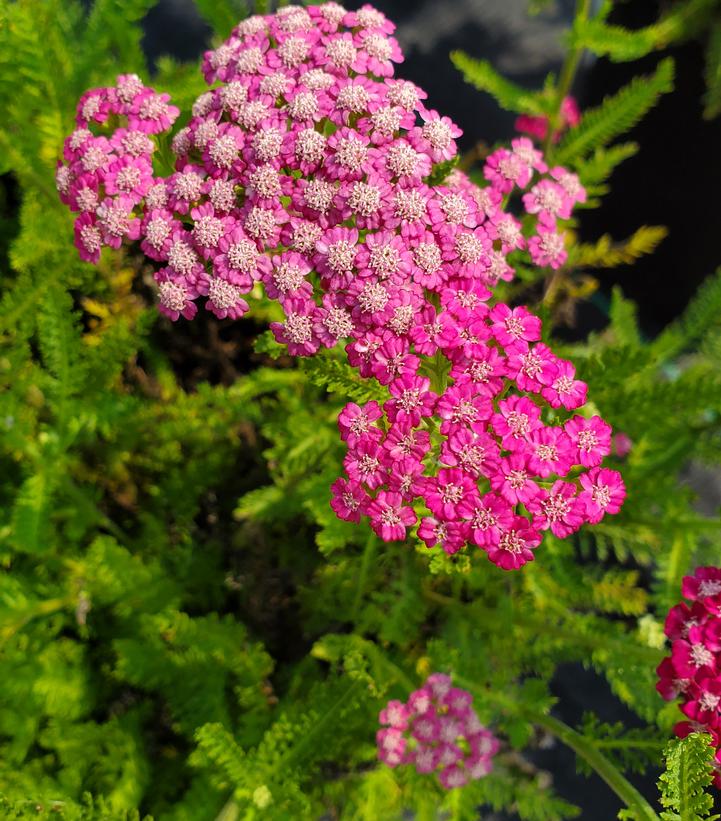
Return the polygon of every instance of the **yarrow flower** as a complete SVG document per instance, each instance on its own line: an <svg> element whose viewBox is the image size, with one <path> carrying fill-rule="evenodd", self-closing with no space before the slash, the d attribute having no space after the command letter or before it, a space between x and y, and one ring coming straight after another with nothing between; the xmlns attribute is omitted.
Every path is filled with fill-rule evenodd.
<svg viewBox="0 0 721 821"><path fill-rule="evenodd" d="M82 96L78 104L76 118L76 129L65 141L62 161L57 165L56 182L61 200L78 214L75 225L75 243L82 259L97 263L103 246L118 248L123 240L147 240L141 221L151 209L150 194L157 180L153 177L152 156L157 145L151 137L169 129L179 114L179 109L169 104L169 95L157 94L135 75L120 75L116 87L93 89ZM110 132L106 125L111 116L123 124ZM163 307L163 289L159 287L161 311ZM193 290L188 282L188 295Z"/></svg>
<svg viewBox="0 0 721 821"><path fill-rule="evenodd" d="M500 566L515 569L531 559L545 529L561 537L618 510L625 492L619 475L601 465L610 443L610 429L599 417L568 416L585 403L586 386L576 378L574 366L540 343L540 320L522 308L488 304L496 282L513 278L515 261L557 268L567 259L562 224L586 195L576 176L560 167L548 168L540 151L524 136L486 158L483 188L455 169L439 185L429 185L435 174L455 159L461 130L447 117L425 105L425 91L393 75L403 58L390 20L368 5L353 13L332 2L244 19L221 46L205 53L202 69L209 88L194 102L189 122L171 138L176 170L166 178L152 173L157 136L169 130L179 113L166 96L146 87L135 75L120 75L115 87L88 91L79 102L75 131L67 138L56 178L61 199L76 213L75 241L82 259L97 263L102 249L136 241L154 266L160 312L173 321L195 317L199 303L221 320L242 318L257 282L281 307L285 318L269 327L291 355L310 356L341 343L353 368L388 387L388 399L381 407L363 409L365 421L341 422L347 478L334 484L332 507L341 518L357 521L366 515L382 540L402 539L421 515L419 538L454 553L470 540ZM504 210L510 193L526 212L523 222Z"/></svg>
<svg viewBox="0 0 721 821"><path fill-rule="evenodd" d="M370 324L381 322L393 332L402 327L405 305L409 330L414 330L412 318L427 305L427 291L439 290L461 275L490 286L514 273L507 255L527 245L537 264L559 266L566 256L557 220L567 219L576 200L559 178L539 177L523 201L531 220L525 237L518 222L502 209L502 194L528 186L548 169L525 137L491 155L485 167L490 187L479 189L459 170L449 174L443 186L432 189L425 183L438 163L454 160L460 129L447 117L424 105L425 93L410 82L394 79L394 66L404 60L389 20L368 4L356 13L330 3L291 13L250 17L239 24L225 43L204 55L203 74L211 88L196 100L189 123L172 138L177 170L166 178L152 175L156 136L170 129L179 113L166 96L146 87L136 75L120 75L115 87L90 90L79 100L76 131L67 139L56 179L60 196L77 215L75 236L81 258L97 263L102 247L139 240L143 251L166 272L156 274L160 307L169 317L195 315L195 309L165 311L163 284L171 278L192 303L205 296L207 308L220 316L240 317L246 310L243 299L270 259L292 249L303 257L303 265L322 274L321 288L339 294L335 306L354 317L343 329L345 338L362 336ZM299 355L312 355L320 345L334 344L323 329L322 293L304 291L305 308L298 308L299 293L279 293L270 279L262 278L268 296L281 302L289 321L277 323L273 332ZM264 262L243 267L233 264L228 251L254 244ZM372 283L389 280L388 301L396 311L356 310L359 300L375 306L382 293ZM299 315L309 318L310 335L292 330ZM365 288L350 288L358 276L369 279ZM240 290L230 292L217 278ZM289 314L288 299L297 300ZM182 233L181 245L171 240Z"/></svg>
<svg viewBox="0 0 721 821"><path fill-rule="evenodd" d="M379 759L388 766L413 765L418 773L425 774L437 772L440 783L446 789L453 789L488 775L492 769L492 760L499 747L498 739L481 724L472 706L472 696L469 692L452 686L451 677L440 673L435 673L428 677L423 687L411 693L406 703L396 700L389 701L378 718L382 727L376 734Z"/></svg>
<svg viewBox="0 0 721 821"><path fill-rule="evenodd" d="M338 423L349 450L346 457L347 486L364 501L351 511L335 510L340 517L357 522L359 514L369 516L374 531L385 541L406 538L419 514L418 536L429 548L437 544L450 555L469 543L482 549L493 563L510 571L532 560L546 530L563 539L587 523L598 523L607 514L618 513L625 497L624 482L617 471L601 466L611 449L611 429L599 416L580 416L587 386L576 379L572 363L558 358L540 341L541 321L525 310L500 304L488 311L488 292L473 292L469 280L449 280L443 289L432 358L415 356L407 338L378 329L372 361L391 340L398 374L389 384L390 399L383 404L347 405ZM387 365L374 369L369 370L385 384ZM351 436L346 420L364 420Z"/></svg>
<svg viewBox="0 0 721 821"><path fill-rule="evenodd" d="M682 602L670 609L665 624L665 633L671 644L671 655L665 658L657 668L659 679L656 688L665 700L681 699L680 708L686 718L674 727L676 735L683 738L693 732L708 733L716 750L714 762L714 784L721 789L721 567L700 567L695 570L693 576L685 576L682 583L682 595L691 603Z"/></svg>

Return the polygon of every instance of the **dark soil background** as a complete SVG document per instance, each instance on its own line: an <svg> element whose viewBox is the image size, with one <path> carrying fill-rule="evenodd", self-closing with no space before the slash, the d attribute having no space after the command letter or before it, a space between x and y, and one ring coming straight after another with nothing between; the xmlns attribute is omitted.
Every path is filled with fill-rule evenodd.
<svg viewBox="0 0 721 821"><path fill-rule="evenodd" d="M583 238L589 241L607 232L622 240L642 224L661 224L669 227L669 235L657 253L631 266L600 273L602 291L579 312L577 333L605 325L604 310L612 285L621 284L626 295L637 301L643 330L651 337L680 312L702 280L721 263L716 239L717 209L709 208L710 194L721 187L721 164L716 160L721 142L721 121L705 122L702 117L703 48L696 41L671 50L677 65L676 92L667 96L627 138L640 142L642 151L619 167L602 209L583 213ZM375 0L375 5L398 24L397 36L407 58L399 72L427 90L430 104L455 120L464 130L460 148L467 149L481 139L489 143L512 136L514 116L500 110L492 99L465 85L447 57L456 47L492 61L499 70L522 85L539 88L547 72L558 69L564 53L558 36L572 17L573 0L556 0L543 15L528 17L526 0ZM147 18L144 47L151 60L165 53L180 59L195 59L210 43L210 32L195 10L192 0L161 0ZM585 710L594 710L602 720L634 726L640 722L614 698L604 680L577 664L560 667L554 681L560 719L576 725ZM585 778L576 774L573 753L558 743L536 752L535 764L551 772L558 792L581 807L583 821L606 821L615 817L621 805L598 777ZM595 105L635 75L652 70L660 57L654 55L627 65L587 59L582 65L573 91L582 107ZM633 27L648 24L657 18L660 5L653 0L630 0L614 10L613 22ZM657 800L656 773L631 779L651 801ZM362 5L354 0L346 0L348 9Z"/></svg>

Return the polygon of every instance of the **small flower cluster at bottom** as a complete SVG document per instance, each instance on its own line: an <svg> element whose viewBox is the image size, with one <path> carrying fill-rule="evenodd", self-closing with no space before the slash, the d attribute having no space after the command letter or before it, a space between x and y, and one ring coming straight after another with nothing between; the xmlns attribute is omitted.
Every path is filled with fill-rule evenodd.
<svg viewBox="0 0 721 821"><path fill-rule="evenodd" d="M688 719L675 725L676 735L682 738L693 732L709 733L716 751L715 759L714 786L721 788L721 568L703 567L696 569L693 576L683 577L682 595L692 603L689 607L684 601L670 609L665 624L665 632L671 642L671 655L663 660L657 669L659 677L657 689L663 698L670 701L680 696L683 700L680 709Z"/></svg>
<svg viewBox="0 0 721 821"><path fill-rule="evenodd" d="M446 789L455 788L488 775L492 768L492 759L499 747L498 741L492 733L481 724L472 706L472 695L467 691L453 687L449 676L434 672L421 688L413 692L406 703L396 700L391 700L379 715L380 723L385 726L376 733L379 759L391 767L412 763L418 773L426 774L437 771L440 783Z"/></svg>

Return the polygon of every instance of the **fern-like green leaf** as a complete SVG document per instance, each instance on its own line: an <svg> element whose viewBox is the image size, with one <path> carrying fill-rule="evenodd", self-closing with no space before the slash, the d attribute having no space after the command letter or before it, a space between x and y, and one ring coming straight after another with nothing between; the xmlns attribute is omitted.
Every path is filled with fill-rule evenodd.
<svg viewBox="0 0 721 821"><path fill-rule="evenodd" d="M571 247L569 254L569 264L573 266L599 268L611 268L626 264L630 264L642 256L652 253L669 232L662 226L641 226L626 241L616 242L607 234L602 235L595 244L580 243Z"/></svg>
<svg viewBox="0 0 721 821"><path fill-rule="evenodd" d="M656 355L665 360L694 345L712 328L716 328L721 322L721 267L714 274L708 277L702 284L680 318L665 328L652 344Z"/></svg>
<svg viewBox="0 0 721 821"><path fill-rule="evenodd" d="M597 18L593 18L576 25L569 35L568 40L569 47L588 49L598 56L608 56L612 61L621 62L636 60L646 55L656 47L657 39L653 26L634 31L618 26L609 25Z"/></svg>
<svg viewBox="0 0 721 821"><path fill-rule="evenodd" d="M577 22L569 37L569 44L573 46L587 48L599 56L608 56L612 61L621 62L639 59L654 50L666 47L670 44L697 34L707 22L709 10L716 5L716 0L687 0L675 4L655 23L640 29L630 30L620 26L610 25L605 22L606 13L600 14L593 18Z"/></svg>
<svg viewBox="0 0 721 821"><path fill-rule="evenodd" d="M576 162L576 170L582 183L587 187L592 186L598 186L605 182L620 163L636 154L640 148L636 142L619 143L606 149L598 147L589 158Z"/></svg>
<svg viewBox="0 0 721 821"><path fill-rule="evenodd" d="M626 615L641 616L646 610L648 599L648 592L638 585L638 571L629 571L621 569L610 569L593 585L593 597L594 603L602 612L615 613Z"/></svg>
<svg viewBox="0 0 721 821"><path fill-rule="evenodd" d="M249 5L252 9L259 4L243 0L195 0L195 5L199 13L211 27L219 39L224 39L229 36L234 26L249 13Z"/></svg>
<svg viewBox="0 0 721 821"><path fill-rule="evenodd" d="M622 345L635 346L641 344L641 339L638 324L636 304L630 300L625 299L619 286L614 286L612 293L610 312L611 328L616 342Z"/></svg>
<svg viewBox="0 0 721 821"><path fill-rule="evenodd" d="M24 552L37 553L49 549L49 542L47 536L47 517L50 506L51 496L51 489L48 476L44 473L38 473L25 480L18 493L13 510L11 526L11 535L12 541L16 548Z"/></svg>
<svg viewBox="0 0 721 821"><path fill-rule="evenodd" d="M81 350L81 341L72 310L72 303L68 294L59 288L53 288L47 294L39 308L38 317L38 333L40 346L46 366L55 379L57 396L61 399L65 399L75 391L82 381Z"/></svg>
<svg viewBox="0 0 721 821"><path fill-rule="evenodd" d="M331 393L338 393L345 399L363 403L372 400L383 401L388 398L387 390L374 379L362 379L352 367L339 359L328 356L316 356L316 357L304 359L302 365L304 371L312 383L324 388Z"/></svg>
<svg viewBox="0 0 721 821"><path fill-rule="evenodd" d="M265 354L275 361L281 356L287 354L287 347L276 341L272 331L268 330L258 335L254 341L253 348L256 353Z"/></svg>
<svg viewBox="0 0 721 821"><path fill-rule="evenodd" d="M712 782L712 765L714 750L709 744L709 738L706 734L693 733L683 739L675 739L670 742L665 750L666 770L661 776L658 784L661 791L661 804L666 810L660 814L663 821L713 821L720 816L710 814L714 803L712 796L705 790Z"/></svg>
<svg viewBox="0 0 721 821"><path fill-rule="evenodd" d="M622 769L642 773L652 767L656 769L666 740L658 737L650 737L647 728L634 728L628 729L620 722L609 724L599 721L595 715L588 713L583 718L582 734L592 741L594 747L600 751ZM577 758L577 770L589 774L593 771L583 759Z"/></svg>
<svg viewBox="0 0 721 821"><path fill-rule="evenodd" d="M578 127L570 130L552 155L552 162L562 164L567 164L588 156L596 147L608 145L613 139L631 129L657 101L660 95L671 91L673 87L674 67L672 58L666 58L661 62L653 75L646 77L637 77L612 97L607 97L600 106L586 111Z"/></svg>
<svg viewBox="0 0 721 821"><path fill-rule="evenodd" d="M218 776L226 778L233 784L240 784L244 783L247 766L245 753L237 744L231 734L219 723L209 723L200 727L195 734L195 739L198 745L200 753L212 763L218 772ZM197 762L198 758L197 752L195 756Z"/></svg>
<svg viewBox="0 0 721 821"><path fill-rule="evenodd" d="M489 93L497 102L501 108L512 112L539 115L547 113L546 108L542 103L540 95L528 91L505 78L496 71L488 61L475 59L461 51L453 51L450 56L453 63L462 73L465 81L480 90Z"/></svg>

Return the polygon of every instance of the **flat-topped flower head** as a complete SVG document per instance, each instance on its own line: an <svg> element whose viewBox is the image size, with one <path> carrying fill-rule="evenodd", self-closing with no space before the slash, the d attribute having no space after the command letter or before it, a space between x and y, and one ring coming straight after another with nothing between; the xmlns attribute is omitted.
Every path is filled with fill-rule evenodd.
<svg viewBox="0 0 721 821"><path fill-rule="evenodd" d="M430 511L418 526L418 537L430 547L438 544L447 554L457 553L467 542L481 548L492 562L505 569L517 569L533 559L547 529L560 539L570 536L586 523L597 523L607 514L618 513L626 494L619 474L600 465L610 450L610 427L599 417L570 416L569 410L581 406L587 388L575 376L572 364L555 356L545 344L534 341L541 336L540 321L525 310L499 305L488 311L486 290L467 281L454 281L453 287L442 287L437 346L425 349L425 336L410 333L411 347L404 341L396 349L388 348L387 330L362 336L349 346L351 362L389 386L391 397L382 407L383 416L374 422L372 473L367 487L370 496L392 491ZM434 451L405 449L400 443L429 429L434 434ZM374 369L378 357L404 368L413 356L411 369L389 381L387 367ZM426 374L446 373L447 387L437 396ZM393 453L394 459L384 463L375 451L379 447ZM355 448L350 449L346 465L357 471ZM377 533L407 537L405 531L375 528ZM415 464L400 464L403 456L414 454ZM435 356L431 370L421 363L430 355ZM375 291L357 295L362 304ZM384 288L382 311L390 303ZM425 308L418 320L426 328ZM350 479L362 481L356 473L349 473ZM551 400L544 404L546 389Z"/></svg>
<svg viewBox="0 0 721 821"><path fill-rule="evenodd" d="M558 268L566 262L564 222L586 195L576 175L558 166L548 170L541 151L525 136L491 152L476 183L454 165L461 129L443 113L425 106L426 92L394 74L403 58L391 21L369 5L352 12L333 2L307 9L291 6L240 21L226 41L204 55L202 70L209 87L193 102L183 127L170 131L179 113L166 95L145 86L137 75L120 75L114 87L90 90L79 101L75 129L64 143L55 181L62 201L76 213L75 240L81 258L97 264L102 248L136 244L155 273L159 310L172 321L194 318L200 305L224 321L240 319L252 306L259 288L282 309L283 320L270 324L274 336L294 356L308 356L341 344L349 365L385 388L386 396L363 415L352 404L341 415L347 477L334 485L332 506L339 516L355 521L366 515L381 539L418 538L451 554L475 544L501 567L514 568L530 560L546 529L561 537L618 510L625 494L620 476L602 465L610 447L610 427L583 411L587 391L572 365L541 342L541 321L524 308L495 302L493 288L513 278L515 265ZM176 159L171 173L153 164L158 146L171 146ZM508 208L508 195L522 190L523 221ZM456 767L450 749L437 758ZM437 753L422 752L426 765Z"/></svg>
<svg viewBox="0 0 721 821"><path fill-rule="evenodd" d="M411 693L406 702L391 700L378 716L381 727L376 735L379 759L388 766L413 765L419 774L437 773L440 785L447 789L453 789L488 775L493 768L493 759L499 748L498 739L481 724L473 708L473 697L469 692L453 686L450 675L433 673L421 688Z"/></svg>

